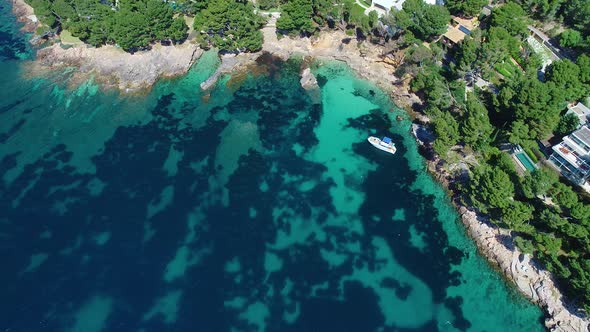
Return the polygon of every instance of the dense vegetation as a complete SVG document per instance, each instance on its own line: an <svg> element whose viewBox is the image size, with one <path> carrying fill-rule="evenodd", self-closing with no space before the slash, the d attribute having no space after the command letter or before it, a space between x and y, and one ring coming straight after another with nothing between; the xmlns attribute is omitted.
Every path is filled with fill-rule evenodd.
<svg viewBox="0 0 590 332"><path fill-rule="evenodd" d="M445 6L454 14L464 15L468 17L478 16L483 6L488 4L488 0L445 0Z"/></svg>
<svg viewBox="0 0 590 332"><path fill-rule="evenodd" d="M226 0L182 1L173 4L159 0L122 0L114 1L88 0L29 0L40 20L47 26L58 31L66 29L74 36L91 45L96 46L107 44L115 44L127 51L133 51L148 48L153 42L162 41L175 43L184 41L188 35L188 28L184 19L185 15L194 16L194 27L198 34L198 40L202 46L213 46L226 51L258 51L262 44L262 36L260 29L264 22L263 18L254 12L254 7L247 1Z"/></svg>
<svg viewBox="0 0 590 332"><path fill-rule="evenodd" d="M72 34L87 43L96 46L108 43L113 43L128 51L146 48L152 41L167 41L178 42L186 39L188 29L182 17L175 17L172 9L167 3L157 0L121 0L113 3L96 0L30 0L30 4L34 7L36 14L43 23L52 28L69 30Z"/></svg>
<svg viewBox="0 0 590 332"><path fill-rule="evenodd" d="M406 62L398 71L398 76L408 73L413 76L411 88L423 96L425 103L425 113L430 117L433 130L437 136L432 149L446 161L460 160L460 153L474 156L469 170L460 170L458 175L467 174L469 180L457 184L456 190L461 193L464 201L490 216L492 222L512 230L516 244L525 252L531 253L556 275L568 295L590 309L590 208L583 195L576 193L569 183L560 181L557 173L545 166L534 172L519 175L510 156L499 148L506 143L520 144L534 160L544 158L536 141L572 132L578 125L576 116L563 116L567 103L583 99L590 94L590 58L582 53L573 62L566 59L554 62L546 68L543 79L538 73L542 63L525 41L529 19L519 3L509 2L493 10L491 17L486 18L486 30L478 30L454 48L448 50L448 57L441 56L441 51L434 43L428 48L413 42L405 51ZM450 1L451 10L456 13L475 14L464 1ZM409 33L411 37L427 40L429 36L418 33L406 24L401 37ZM486 79L493 85L484 91L473 85L476 79ZM582 27L575 20L564 20L573 27ZM532 5L542 1L530 1L526 4L530 10ZM540 6L532 12L537 16Z"/></svg>
<svg viewBox="0 0 590 332"><path fill-rule="evenodd" d="M559 39L563 47L576 47L588 50L590 49L590 2L586 0L569 0L565 1L555 0L521 0L522 5L532 13L534 18L545 22L556 23L562 23L570 28L560 33Z"/></svg>
<svg viewBox="0 0 590 332"><path fill-rule="evenodd" d="M277 29L281 32L291 34L310 35L322 28L326 26L333 27L337 27L351 31L357 29L356 33L361 37L364 32L368 32L375 27L378 21L377 13L373 11L368 15L364 15L364 9L354 2L354 0L291 0L285 1L281 8L281 16L277 22Z"/></svg>
<svg viewBox="0 0 590 332"><path fill-rule="evenodd" d="M198 39L204 47L211 45L226 51L257 51L261 48L263 40L262 32L260 30L264 22L262 17L254 13L254 9L250 2L242 2L234 0L211 0L205 8L197 13L194 20L194 27L196 31L200 32Z"/></svg>

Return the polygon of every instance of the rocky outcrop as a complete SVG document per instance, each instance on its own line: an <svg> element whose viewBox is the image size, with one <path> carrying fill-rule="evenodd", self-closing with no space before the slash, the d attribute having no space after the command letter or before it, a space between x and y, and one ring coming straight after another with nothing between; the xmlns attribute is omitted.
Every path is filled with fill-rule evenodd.
<svg viewBox="0 0 590 332"><path fill-rule="evenodd" d="M355 71L358 76L373 82L390 93L398 106L410 109L416 104L421 104L420 99L408 89L407 83L395 76L393 72L395 68L386 65L382 60L383 47L376 45L361 47L368 42L359 42L339 30L322 32L318 37L304 38L298 38L284 37L278 40L274 26L271 24L263 28L264 42L262 50L285 60L294 55L301 55L319 60L333 60L346 62L349 67Z"/></svg>
<svg viewBox="0 0 590 332"><path fill-rule="evenodd" d="M305 67L302 71L300 75L301 76L300 83L303 89L306 90L313 104L321 104L321 90L318 84L318 82L315 76L311 71L309 67Z"/></svg>
<svg viewBox="0 0 590 332"><path fill-rule="evenodd" d="M412 127L412 132L418 143L418 144L422 146L431 144L433 143L435 139L435 135L429 127L425 125L416 123L413 123L411 129Z"/></svg>
<svg viewBox="0 0 590 332"><path fill-rule="evenodd" d="M302 87L306 90L310 90L319 88L317 79L316 78L311 72L310 68L307 67L302 71L300 77L301 75L300 83Z"/></svg>
<svg viewBox="0 0 590 332"><path fill-rule="evenodd" d="M198 46L189 42L173 46L154 45L150 50L138 52L131 54L111 45L96 48L85 45L77 45L73 47L66 48L56 44L38 50L36 59L28 69L32 75L40 71L62 67L75 67L79 69L75 74L74 81L84 80L91 76L108 87L115 87L125 92L131 92L150 87L160 78L179 76L186 73L194 62L202 53ZM19 21L24 23L23 31L31 32L35 31L39 24L32 8L22 0L13 0L13 11Z"/></svg>
<svg viewBox="0 0 590 332"><path fill-rule="evenodd" d="M546 327L551 331L562 332L588 332L590 323L583 312L576 312L574 308L567 307L561 294L558 290L549 272L543 269L527 254L521 253L512 241L510 233L506 230L491 226L485 219L465 207L460 207L459 211L463 223L466 227L468 234L474 239L482 254L502 271L506 277L513 281L520 291L534 302L539 304L549 315L545 322Z"/></svg>
<svg viewBox="0 0 590 332"><path fill-rule="evenodd" d="M184 74L188 71L195 60L202 54L202 50L196 45L188 42L177 46L170 46L154 45L151 50L138 52L131 54L109 45L98 48L94 48L83 45L65 49L58 44L38 50L36 63L52 69L57 67L72 66L80 68L76 75L94 75L99 81L107 86L112 86L126 92L131 92L152 86L159 78L176 76Z"/></svg>
<svg viewBox="0 0 590 332"><path fill-rule="evenodd" d="M31 33L35 31L39 25L38 19L34 13L33 8L31 7L22 0L12 0L12 10L16 17L18 21L24 24L22 30Z"/></svg>
<svg viewBox="0 0 590 332"><path fill-rule="evenodd" d="M261 54L260 52L256 53L251 53L229 54L225 54L221 56L221 63L215 72L204 82L200 84L201 90L207 90L214 86L221 75L232 72L237 72L244 69L255 61Z"/></svg>

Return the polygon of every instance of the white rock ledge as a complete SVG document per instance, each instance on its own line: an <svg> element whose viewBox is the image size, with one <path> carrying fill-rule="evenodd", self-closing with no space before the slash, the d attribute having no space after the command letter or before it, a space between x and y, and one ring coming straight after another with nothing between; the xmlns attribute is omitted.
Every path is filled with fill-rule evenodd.
<svg viewBox="0 0 590 332"><path fill-rule="evenodd" d="M160 78L172 77L184 74L188 71L195 60L199 58L203 51L197 45L186 42L180 45L170 46L154 45L151 50L138 52L132 54L110 45L97 48L88 47L84 45L65 49L58 44L38 50L36 63L50 68L74 66L79 68L78 75L93 75L102 83L108 86L114 86L122 91L130 92L150 87Z"/></svg>

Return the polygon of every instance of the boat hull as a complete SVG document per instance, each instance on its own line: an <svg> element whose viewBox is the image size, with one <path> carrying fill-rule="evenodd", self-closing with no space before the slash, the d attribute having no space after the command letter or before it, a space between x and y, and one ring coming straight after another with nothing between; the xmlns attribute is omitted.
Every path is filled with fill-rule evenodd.
<svg viewBox="0 0 590 332"><path fill-rule="evenodd" d="M375 147L381 150L389 153L394 154L396 153L396 149L394 145L392 144L387 144L382 142L379 138L373 137L372 136L368 138L369 143L370 143Z"/></svg>

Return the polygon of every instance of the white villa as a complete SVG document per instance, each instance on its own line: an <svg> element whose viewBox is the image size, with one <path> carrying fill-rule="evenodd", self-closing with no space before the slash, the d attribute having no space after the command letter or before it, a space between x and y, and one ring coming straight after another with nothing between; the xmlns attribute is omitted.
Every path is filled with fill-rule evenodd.
<svg viewBox="0 0 590 332"><path fill-rule="evenodd" d="M590 177L590 129L586 126L582 126L581 128L564 137L562 142L552 147L553 152L549 159L555 166L559 170L561 174L580 186L587 187L587 181Z"/></svg>
<svg viewBox="0 0 590 332"><path fill-rule="evenodd" d="M405 0L372 0L371 6L365 11L368 12L375 10L381 16L387 14L391 9L400 10L402 9L402 6ZM434 5L440 2L436 0L423 0L428 4Z"/></svg>
<svg viewBox="0 0 590 332"><path fill-rule="evenodd" d="M577 116L579 120L579 124L578 128L579 128L587 124L589 119L590 119L590 109L582 103L579 102L575 105L568 105L568 110L565 114L573 114Z"/></svg>

